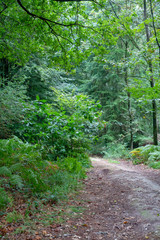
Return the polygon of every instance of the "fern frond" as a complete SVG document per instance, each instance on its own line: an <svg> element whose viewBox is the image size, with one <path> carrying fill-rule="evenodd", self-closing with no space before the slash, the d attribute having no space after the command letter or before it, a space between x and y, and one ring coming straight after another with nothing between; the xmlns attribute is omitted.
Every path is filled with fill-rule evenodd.
<svg viewBox="0 0 160 240"><path fill-rule="evenodd" d="M14 173L18 171L22 170L22 164L20 163L15 163L17 164L13 164L10 168L11 172Z"/></svg>
<svg viewBox="0 0 160 240"><path fill-rule="evenodd" d="M0 188L0 209L4 208L11 200L7 194L7 192L3 189L5 188Z"/></svg>
<svg viewBox="0 0 160 240"><path fill-rule="evenodd" d="M10 178L10 184L19 188L22 189L24 185L22 179L19 175L12 175Z"/></svg>
<svg viewBox="0 0 160 240"><path fill-rule="evenodd" d="M7 176L7 177L11 176L11 172L10 169L5 166L1 167L0 168L0 176Z"/></svg>

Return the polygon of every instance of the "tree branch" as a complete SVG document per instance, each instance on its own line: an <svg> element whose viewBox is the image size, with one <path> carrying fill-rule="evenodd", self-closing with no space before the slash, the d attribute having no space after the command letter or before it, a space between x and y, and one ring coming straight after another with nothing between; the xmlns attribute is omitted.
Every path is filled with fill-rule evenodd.
<svg viewBox="0 0 160 240"><path fill-rule="evenodd" d="M66 38L62 36L57 34L53 29L51 25L46 21L45 21L48 26L51 30L51 32L54 36L55 34L56 39L58 37L60 37L69 42L72 44L73 44L73 42Z"/></svg>
<svg viewBox="0 0 160 240"><path fill-rule="evenodd" d="M7 5L3 3L4 7L4 8L1 12L0 10L0 14L4 12L8 7Z"/></svg>
<svg viewBox="0 0 160 240"><path fill-rule="evenodd" d="M157 37L157 33L155 25L154 17L152 4L151 0L149 0L150 4L150 7L152 19L152 23L153 27L156 40L158 46L160 49L160 45Z"/></svg>
<svg viewBox="0 0 160 240"><path fill-rule="evenodd" d="M17 0L17 2L19 5L26 13L34 18L40 19L41 20L45 22L49 22L52 23L56 25L58 25L66 27L70 27L71 26L76 25L76 22L68 24L65 24L53 21L47 18L41 16L35 15L37 14L32 13L27 9L23 6L20 0Z"/></svg>

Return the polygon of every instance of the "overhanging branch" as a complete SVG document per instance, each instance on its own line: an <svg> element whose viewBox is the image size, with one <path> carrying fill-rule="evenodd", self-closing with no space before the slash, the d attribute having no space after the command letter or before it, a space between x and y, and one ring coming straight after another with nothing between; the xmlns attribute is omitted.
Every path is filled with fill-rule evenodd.
<svg viewBox="0 0 160 240"><path fill-rule="evenodd" d="M76 22L71 23L69 24L65 24L53 21L50 19L40 16L36 15L37 14L32 13L27 9L25 8L27 7L24 7L20 0L17 0L17 2L19 5L26 13L34 18L40 19L41 20L45 22L49 22L52 23L56 25L65 26L63 27L68 27L72 26L77 25Z"/></svg>
<svg viewBox="0 0 160 240"><path fill-rule="evenodd" d="M4 12L8 7L5 3L3 3L4 7L0 12L0 14Z"/></svg>

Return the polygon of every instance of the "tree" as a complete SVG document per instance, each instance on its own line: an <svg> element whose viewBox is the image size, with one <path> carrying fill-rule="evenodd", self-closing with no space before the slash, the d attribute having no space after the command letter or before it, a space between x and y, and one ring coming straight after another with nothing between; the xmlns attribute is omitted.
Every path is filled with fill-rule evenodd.
<svg viewBox="0 0 160 240"><path fill-rule="evenodd" d="M158 141L157 124L157 107L156 100L154 99L152 99L152 103L153 119L153 137L154 145L158 145ZM153 68L152 61L150 56L148 56L147 60L149 68L150 74L150 84L151 88L154 88L155 85L155 81L153 75ZM150 35L151 35L149 31L149 28L147 23L145 23L145 27L146 35L147 44L149 44L150 40ZM144 21L148 20L147 19L147 11L146 0L144 0Z"/></svg>
<svg viewBox="0 0 160 240"><path fill-rule="evenodd" d="M43 55L48 52L48 58L50 58L52 62L56 62L60 65L65 63L68 67L75 62L80 60L77 56L78 52L78 48L80 45L80 39L86 37L86 33L90 30L92 31L91 27L84 24L84 19L87 19L86 9L86 5L71 1L72 2L50 1L29 1L23 0L11 1L7 0L5 3L1 2L0 9L1 20L0 25L1 53L0 58L11 62L15 62L19 64L23 64L28 61L32 54L39 51Z"/></svg>

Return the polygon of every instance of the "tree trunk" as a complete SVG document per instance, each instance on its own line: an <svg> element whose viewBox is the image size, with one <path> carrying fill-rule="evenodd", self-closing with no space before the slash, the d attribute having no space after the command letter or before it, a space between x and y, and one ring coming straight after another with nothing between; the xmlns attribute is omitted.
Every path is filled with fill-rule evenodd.
<svg viewBox="0 0 160 240"><path fill-rule="evenodd" d="M154 98L152 101L152 110L153 126L153 141L154 145L158 145L158 135L157 131L158 133L157 122L157 110L156 101ZM154 85L153 70L152 62L150 58L149 57L148 62L149 70L151 74L150 79L150 85L153 89ZM145 24L145 28L146 34L147 44L150 40L150 34L148 24ZM147 11L146 0L144 0L144 22L147 18Z"/></svg>
<svg viewBox="0 0 160 240"><path fill-rule="evenodd" d="M130 92L127 91L127 102L128 108L129 124L130 140L130 148L132 151L133 147L133 120L131 108L131 98L130 94L131 96ZM128 88L128 71L127 66L125 66L124 71L125 72L124 77L125 83ZM128 43L126 40L125 45L125 65L126 65L128 53Z"/></svg>

